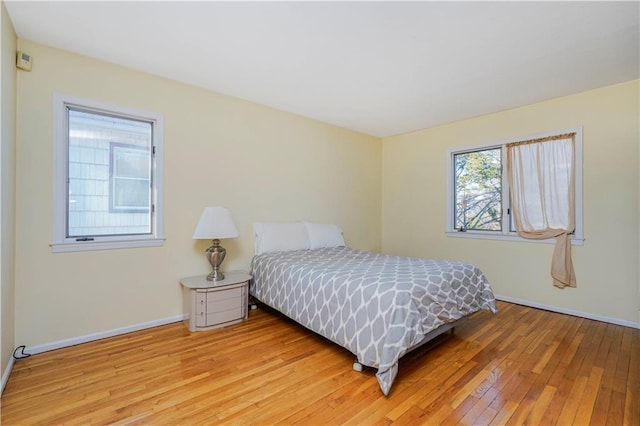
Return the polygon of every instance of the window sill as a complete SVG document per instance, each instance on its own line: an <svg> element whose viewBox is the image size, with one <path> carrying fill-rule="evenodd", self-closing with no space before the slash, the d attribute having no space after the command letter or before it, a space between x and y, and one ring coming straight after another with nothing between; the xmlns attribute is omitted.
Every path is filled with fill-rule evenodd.
<svg viewBox="0 0 640 426"><path fill-rule="evenodd" d="M75 242L77 241L70 242L54 243L50 244L52 253L58 253L75 252L100 250L121 249L147 247L158 247L163 246L165 239L163 238L144 238L146 239L99 241Z"/></svg>
<svg viewBox="0 0 640 426"><path fill-rule="evenodd" d="M501 234L478 231L466 231L462 232L456 231L447 231L446 233L447 237L476 239L497 240L515 242L521 242L541 244L556 244L556 238L541 240L528 239L520 237L516 234ZM582 246L584 242L584 238L579 238L572 236L570 238L572 246Z"/></svg>

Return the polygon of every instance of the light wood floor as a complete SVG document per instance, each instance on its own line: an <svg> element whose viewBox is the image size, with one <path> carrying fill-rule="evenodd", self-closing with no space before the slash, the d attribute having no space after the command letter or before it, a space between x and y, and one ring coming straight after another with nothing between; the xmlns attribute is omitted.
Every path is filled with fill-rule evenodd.
<svg viewBox="0 0 640 426"><path fill-rule="evenodd" d="M251 310L249 321L227 328L191 334L179 323L40 354L16 362L1 400L2 425L53 424L277 424L425 424L640 425L640 330L543 311L501 302L499 315L479 312L433 349L415 351L401 360L399 374L388 398L381 395L373 369L359 373L352 370L353 355L267 309Z"/></svg>

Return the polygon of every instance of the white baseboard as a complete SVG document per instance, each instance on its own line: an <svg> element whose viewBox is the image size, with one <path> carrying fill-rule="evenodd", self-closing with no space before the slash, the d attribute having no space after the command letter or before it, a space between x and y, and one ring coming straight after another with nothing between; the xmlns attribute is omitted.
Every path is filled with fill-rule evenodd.
<svg viewBox="0 0 640 426"><path fill-rule="evenodd" d="M499 300L526 306L550 311L599 321L633 328L640 329L640 322L636 322L602 316L589 313L562 308L519 299L506 296L498 295L496 293L495 298Z"/></svg>
<svg viewBox="0 0 640 426"><path fill-rule="evenodd" d="M8 363L1 378L0 385L0 394L1 396L7 383L13 367L15 360L13 356L13 354L10 358Z"/></svg>
<svg viewBox="0 0 640 426"><path fill-rule="evenodd" d="M88 342L141 330L167 324L181 321L185 319L185 315L177 315L177 316L156 320L124 327L72 338L35 346L27 347L24 352L31 354L35 354L62 348Z"/></svg>

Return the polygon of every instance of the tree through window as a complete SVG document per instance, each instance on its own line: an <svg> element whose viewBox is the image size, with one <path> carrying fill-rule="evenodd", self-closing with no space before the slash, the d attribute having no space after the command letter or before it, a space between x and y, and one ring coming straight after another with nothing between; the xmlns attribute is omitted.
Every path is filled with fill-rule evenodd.
<svg viewBox="0 0 640 426"><path fill-rule="evenodd" d="M498 231L502 230L502 185L501 148L495 148L470 152L458 153L454 155L455 179L455 228L459 230L477 230Z"/></svg>

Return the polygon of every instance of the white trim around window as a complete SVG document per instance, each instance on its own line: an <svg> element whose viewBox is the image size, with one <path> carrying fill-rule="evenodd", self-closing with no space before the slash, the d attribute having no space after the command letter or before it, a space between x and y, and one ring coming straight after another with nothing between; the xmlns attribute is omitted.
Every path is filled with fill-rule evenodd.
<svg viewBox="0 0 640 426"><path fill-rule="evenodd" d="M506 156L506 145L510 143L552 136L567 133L576 133L575 146L575 216L575 231L570 237L572 245L583 245L584 240L583 217L583 192L582 169L583 160L582 149L582 126L549 132L512 138L496 142L453 149L447 152L446 183L447 181L446 200L447 210L446 235L450 237L526 242L530 243L555 244L556 239L538 240L526 239L518 236L516 232L510 230L510 223L509 186L504 163ZM502 230L498 231L465 230L461 232L455 229L454 223L455 203L454 195L455 191L454 158L456 154L492 149L501 148L502 152L501 158L502 164L502 217L501 226Z"/></svg>
<svg viewBox="0 0 640 426"><path fill-rule="evenodd" d="M54 127L53 150L53 229L51 249L54 253L141 247L152 247L164 245L163 224L163 117L160 113L144 111L83 98L55 93L53 97ZM69 110L82 110L90 114L110 116L119 119L149 123L151 127L151 140L149 148L152 153L150 159L151 179L150 202L150 223L146 226L148 230L141 232L89 235L85 238L80 238L76 235L69 236L69 168L70 161L69 138Z"/></svg>

